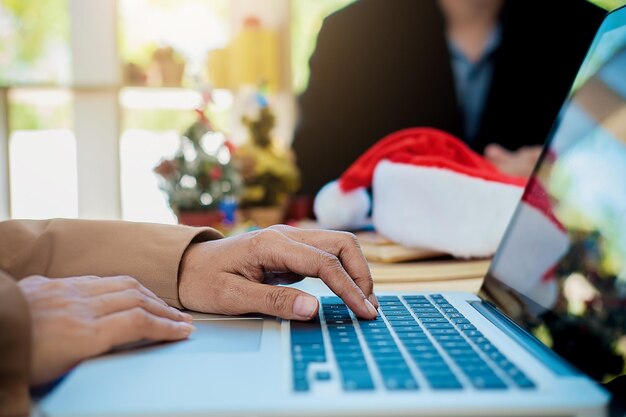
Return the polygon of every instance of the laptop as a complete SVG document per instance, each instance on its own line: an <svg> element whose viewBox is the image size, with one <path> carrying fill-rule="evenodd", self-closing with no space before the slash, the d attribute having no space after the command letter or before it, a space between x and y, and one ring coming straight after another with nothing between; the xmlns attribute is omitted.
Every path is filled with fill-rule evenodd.
<svg viewBox="0 0 626 417"><path fill-rule="evenodd" d="M611 395L602 384L620 377L623 387L626 346L626 7L608 14L593 43L544 148L543 153L491 265L479 295L459 292L379 293L380 315L375 321L360 320L318 280L306 279L299 287L314 292L321 304L318 319L308 322L291 322L263 316L229 317L195 314L197 331L186 341L114 353L85 362L67 376L38 406L46 416L347 416L605 416Z"/></svg>

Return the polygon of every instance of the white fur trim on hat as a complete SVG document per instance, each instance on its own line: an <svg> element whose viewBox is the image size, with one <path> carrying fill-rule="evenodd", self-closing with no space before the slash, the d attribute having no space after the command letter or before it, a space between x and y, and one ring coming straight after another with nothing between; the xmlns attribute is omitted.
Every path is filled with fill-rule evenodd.
<svg viewBox="0 0 626 417"><path fill-rule="evenodd" d="M444 169L411 165L381 161L375 170L373 182L373 222L377 231L392 240L406 246L427 248L451 254L458 257L479 257L490 256L495 252L512 214L523 192L522 187L484 180Z"/></svg>
<svg viewBox="0 0 626 417"><path fill-rule="evenodd" d="M358 188L352 191L344 192L340 187L338 181L334 181L325 185L317 194L314 203L314 210L318 223L323 227L327 228L344 230L354 229L362 227L366 224L369 211L371 206L370 198L365 188Z"/></svg>

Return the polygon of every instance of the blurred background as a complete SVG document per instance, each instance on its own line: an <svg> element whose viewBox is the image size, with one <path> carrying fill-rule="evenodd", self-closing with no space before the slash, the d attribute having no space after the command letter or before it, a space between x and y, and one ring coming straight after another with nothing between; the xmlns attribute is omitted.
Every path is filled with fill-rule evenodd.
<svg viewBox="0 0 626 417"><path fill-rule="evenodd" d="M308 83L308 62L324 17L355 0L0 0L0 219L65 217L96 218L175 223L183 203L171 204L177 198L196 198L201 209L216 207L217 195L259 202L259 206L284 205L283 197L255 197L254 184L275 184L279 191L289 195L297 186L297 174L288 152L297 117L296 100ZM231 176L228 169L235 147L262 143L270 135L273 149L269 157L252 152L256 166L282 167L276 178L245 174L249 153L241 155ZM201 186L198 172L207 168L218 186L214 194ZM619 3L611 0L594 1L608 9ZM191 171L183 172L180 163L192 162ZM170 174L173 166L182 172L174 179ZM196 151L207 152L207 160L198 157ZM191 140L181 144L183 134ZM228 155L219 152L226 146Z"/></svg>

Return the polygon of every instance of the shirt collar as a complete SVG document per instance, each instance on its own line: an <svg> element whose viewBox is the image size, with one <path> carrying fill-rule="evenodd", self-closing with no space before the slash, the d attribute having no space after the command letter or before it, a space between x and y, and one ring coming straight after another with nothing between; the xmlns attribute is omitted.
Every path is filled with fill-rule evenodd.
<svg viewBox="0 0 626 417"><path fill-rule="evenodd" d="M448 44L453 58L463 60L470 64L477 65L490 58L500 45L501 41L501 27L499 23L497 23L492 30L487 40L483 51L479 59L475 62L471 62L454 42L448 37Z"/></svg>

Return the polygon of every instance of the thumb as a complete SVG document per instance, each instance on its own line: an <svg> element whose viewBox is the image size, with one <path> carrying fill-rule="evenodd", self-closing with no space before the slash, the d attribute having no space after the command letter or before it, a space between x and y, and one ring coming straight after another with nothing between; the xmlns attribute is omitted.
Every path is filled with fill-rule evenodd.
<svg viewBox="0 0 626 417"><path fill-rule="evenodd" d="M249 295L248 303L249 309L254 312L266 314L290 320L309 320L313 318L317 315L319 306L318 300L314 297L302 291L293 288L285 287L280 287L259 283L247 281L242 281L243 284L250 287L244 292Z"/></svg>

